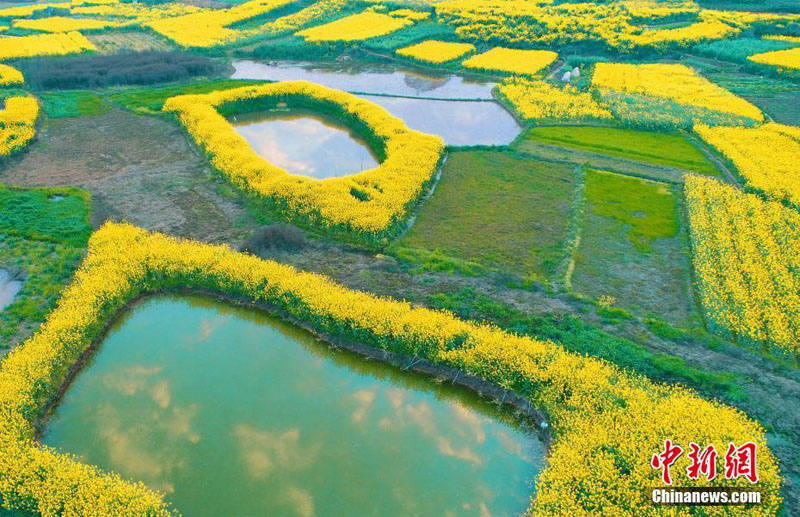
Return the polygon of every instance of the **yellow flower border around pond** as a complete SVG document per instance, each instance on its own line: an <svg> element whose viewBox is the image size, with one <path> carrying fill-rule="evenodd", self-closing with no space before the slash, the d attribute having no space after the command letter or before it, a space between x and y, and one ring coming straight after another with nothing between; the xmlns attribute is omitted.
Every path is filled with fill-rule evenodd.
<svg viewBox="0 0 800 517"><path fill-rule="evenodd" d="M349 94L304 81L289 81L218 91L201 95L186 95L169 98L162 110L174 113L195 141L209 156L213 165L236 186L251 194L253 198L266 202L265 208L276 209L282 217L336 233L344 233L364 242L375 242L397 229L435 174L444 149L442 138L410 130L402 120L392 115L382 107ZM378 167L352 175L321 180L289 173L260 157L222 115L274 106L282 101L291 107L309 108L332 115L365 135L381 161Z"/></svg>
<svg viewBox="0 0 800 517"><path fill-rule="evenodd" d="M8 354L0 364L0 499L5 506L55 515L168 515L171 510L157 493L36 443L34 426L62 388L71 371L102 336L107 325L132 300L148 293L183 288L217 292L236 299L276 308L282 314L334 339L364 344L459 369L517 393L545 412L554 432L546 468L538 475L531 512L546 515L614 514L619 515L679 514L676 507L650 505L648 488L660 486L660 472L650 467L650 459L668 437L688 450L689 442L714 445L723 451L728 443L757 443L762 505L744 510L750 515L776 515L781 502L778 463L767 447L763 429L739 410L703 399L687 389L656 384L604 362L565 351L560 345L510 334L492 327L463 321L445 312L414 308L410 304L347 289L320 275L300 272L291 267L233 251L229 247L185 241L122 224L107 223L90 238L88 256L46 322L34 336ZM709 484L687 480L688 454L682 454L671 470L677 486ZM719 475L712 485L755 488L742 478L732 482ZM709 516L738 510L733 507L705 507ZM720 454L718 472L724 471Z"/></svg>

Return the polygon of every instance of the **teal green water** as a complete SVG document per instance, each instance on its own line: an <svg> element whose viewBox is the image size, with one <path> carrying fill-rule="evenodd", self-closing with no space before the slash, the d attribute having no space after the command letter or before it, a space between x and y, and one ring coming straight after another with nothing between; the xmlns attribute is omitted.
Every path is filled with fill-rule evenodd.
<svg viewBox="0 0 800 517"><path fill-rule="evenodd" d="M116 323L89 364L78 375L48 423L42 441L166 493L166 498L186 516L303 515L512 515L522 513L529 505L534 477L542 466L544 445L517 425L509 412L480 399L474 393L341 350L332 350L303 330L258 311L231 307L205 297L152 297L132 309Z"/></svg>

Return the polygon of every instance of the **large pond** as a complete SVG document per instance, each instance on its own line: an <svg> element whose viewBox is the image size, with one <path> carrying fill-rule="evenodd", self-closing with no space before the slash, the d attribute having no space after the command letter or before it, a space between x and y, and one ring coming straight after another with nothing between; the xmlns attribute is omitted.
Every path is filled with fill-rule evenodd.
<svg viewBox="0 0 800 517"><path fill-rule="evenodd" d="M522 428L509 412L483 400L471 392L341 350L333 350L304 331L258 311L231 307L203 297L153 297L135 307L115 324L92 359L78 375L48 423L41 441L160 490L184 515L515 515L526 510L533 492L532 481L542 465L545 446Z"/></svg>
<svg viewBox="0 0 800 517"><path fill-rule="evenodd" d="M282 62L261 63L252 61L233 61L235 72L231 77L244 79L287 80L304 79L337 89L354 92L360 97L375 102L402 119L412 129L441 136L447 144L457 146L492 145L508 145L517 137L522 129L511 114L493 99L491 92L494 83L472 82L456 75L428 76L387 64L327 63L313 65L308 63Z"/></svg>
<svg viewBox="0 0 800 517"><path fill-rule="evenodd" d="M318 63L283 61L261 62L249 60L235 60L232 64L235 70L231 77L237 79L249 79L279 81L294 80L305 80L343 91L404 96L416 96L446 99L492 99L492 89L496 83L469 80L459 76L448 74L439 74L386 64L349 61L344 62Z"/></svg>
<svg viewBox="0 0 800 517"><path fill-rule="evenodd" d="M377 166L378 162L368 145L357 135L345 127L337 124L335 120L315 113L303 111L274 111L243 114L230 118L235 130L244 137L254 150L268 161L293 174L298 174L320 179L357 173Z"/></svg>

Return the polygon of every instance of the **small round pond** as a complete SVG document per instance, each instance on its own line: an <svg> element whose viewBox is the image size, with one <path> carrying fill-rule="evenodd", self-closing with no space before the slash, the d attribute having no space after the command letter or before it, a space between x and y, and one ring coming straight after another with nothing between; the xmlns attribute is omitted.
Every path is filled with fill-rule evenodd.
<svg viewBox="0 0 800 517"><path fill-rule="evenodd" d="M353 132L330 118L313 112L302 110L272 111L240 114L229 119L237 132L244 137L254 151L268 161L292 174L303 175L319 179L355 174L378 166L379 162L366 142Z"/></svg>
<svg viewBox="0 0 800 517"><path fill-rule="evenodd" d="M545 446L516 420L510 411L480 399L474 392L326 346L305 331L256 310L237 308L206 298L191 296L158 296L138 304L115 323L98 350L74 380L45 427L42 442L165 492L168 500L185 515L486 515L514 515L526 511L533 491L532 482L542 465Z"/></svg>

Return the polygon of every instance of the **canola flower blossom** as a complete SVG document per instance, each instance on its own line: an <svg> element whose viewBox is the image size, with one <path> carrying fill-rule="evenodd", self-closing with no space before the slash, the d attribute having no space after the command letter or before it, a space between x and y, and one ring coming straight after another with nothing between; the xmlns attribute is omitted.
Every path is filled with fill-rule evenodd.
<svg viewBox="0 0 800 517"><path fill-rule="evenodd" d="M15 68L11 66L3 64L0 64L0 86L7 86L20 85L24 83L24 78L21 72Z"/></svg>
<svg viewBox="0 0 800 517"><path fill-rule="evenodd" d="M509 73L519 75L537 75L544 69L552 64L559 56L556 52L541 50L525 50L496 47L484 53L470 57L461 64L468 68Z"/></svg>
<svg viewBox="0 0 800 517"><path fill-rule="evenodd" d="M102 334L104 326L131 300L145 293L179 287L223 294L234 299L268 305L324 334L453 367L520 394L545 413L555 433L546 465L535 481L536 493L528 512L538 515L675 515L670 507L653 507L642 493L643 488L660 484L660 473L650 466L650 457L668 438L678 443L696 442L717 444L753 442L758 446L759 485L764 503L750 510L752 515L774 516L781 504L780 477L776 459L767 446L764 429L738 410L700 397L685 388L656 384L601 361L566 351L558 344L510 334L490 326L463 321L446 312L415 308L411 304L347 289L322 276L234 251L226 246L203 244L148 232L126 224L107 223L90 238L88 254L72 283L39 331L0 362L0 499L5 507L40 512L46 515L167 515L171 512L159 495L140 484L122 479L36 443L34 424L67 377L70 368ZM746 479L727 480L720 476L712 482L683 480L686 485L752 488ZM690 460L684 455L673 466L675 472L684 471ZM708 515L724 515L725 509L709 507Z"/></svg>
<svg viewBox="0 0 800 517"><path fill-rule="evenodd" d="M95 46L84 36L78 32L33 35L15 38L0 38L0 60L45 56L64 55L96 50Z"/></svg>
<svg viewBox="0 0 800 517"><path fill-rule="evenodd" d="M732 14L728 12L700 8L694 3L647 0L604 2L556 2L548 0L445 0L434 4L437 19L454 27L457 35L467 41L511 45L564 45L583 42L599 43L619 52L629 52L644 48L655 51L686 47L700 42L734 36L757 22L779 23L797 20L797 15L778 15L754 13ZM682 17L690 19L692 23L677 28L649 27L671 17Z"/></svg>
<svg viewBox="0 0 800 517"><path fill-rule="evenodd" d="M800 356L800 213L777 202L767 201L711 179L690 175L685 183L693 252L693 261L704 309L709 320L735 337L766 345L794 357Z"/></svg>
<svg viewBox="0 0 800 517"><path fill-rule="evenodd" d="M592 83L595 88L637 94L666 99L682 104L745 117L758 121L764 120L763 114L756 106L704 78L687 66L675 64L642 64L598 63L595 68Z"/></svg>
<svg viewBox="0 0 800 517"><path fill-rule="evenodd" d="M7 97L4 101L5 106L0 113L0 156L8 156L24 148L35 136L35 124L39 114L39 106L37 101L34 97L26 96Z"/></svg>
<svg viewBox="0 0 800 517"><path fill-rule="evenodd" d="M74 18L59 16L31 19L19 19L13 21L13 26L17 28L33 30L52 33L57 33L77 31L96 31L113 27L118 27L121 23L97 19L85 18Z"/></svg>
<svg viewBox="0 0 800 517"><path fill-rule="evenodd" d="M348 16L329 23L302 30L295 34L310 42L359 41L386 35L413 24L413 21L402 17L396 17L380 13L366 11L361 13Z"/></svg>
<svg viewBox="0 0 800 517"><path fill-rule="evenodd" d="M380 106L347 93L330 89L304 81L290 81L214 92L204 95L187 95L170 98L164 103L163 111L174 113L198 145L210 156L212 164L235 185L276 209L285 217L336 232L342 230L351 237L368 242L373 242L396 230L434 175L443 152L444 144L441 138L410 130L402 120L393 116ZM373 142L382 147L376 150L382 159L379 167L353 175L321 180L291 174L269 163L257 154L218 111L232 104L262 106L270 100L274 103L280 101L293 105L318 109L334 114L353 126L365 128Z"/></svg>
<svg viewBox="0 0 800 517"><path fill-rule="evenodd" d="M756 54L748 57L747 59L752 62L776 67L796 70L800 70L800 47L789 49Z"/></svg>
<svg viewBox="0 0 800 517"><path fill-rule="evenodd" d="M205 48L232 43L251 35L254 31L242 31L228 27L238 22L260 16L293 3L296 0L253 0L225 9L205 10L191 13L181 16L167 17L147 22L146 26L183 47Z"/></svg>
<svg viewBox="0 0 800 517"><path fill-rule="evenodd" d="M508 102L519 117L528 121L552 120L565 121L605 120L613 118L611 112L596 102L590 93L581 91L571 85L566 85L562 88L554 86L544 81L519 78L510 78L497 87L499 95Z"/></svg>
<svg viewBox="0 0 800 517"><path fill-rule="evenodd" d="M694 129L706 142L720 152L735 165L738 172L751 188L761 191L772 200L785 200L800 208L800 172L797 166L800 161L800 128L774 123L770 123L754 128L697 125Z"/></svg>
<svg viewBox="0 0 800 517"><path fill-rule="evenodd" d="M428 40L410 46L399 49L395 52L400 56L412 58L424 62L438 64L449 62L475 51L475 46L468 43L462 43L432 40Z"/></svg>

